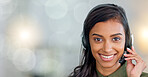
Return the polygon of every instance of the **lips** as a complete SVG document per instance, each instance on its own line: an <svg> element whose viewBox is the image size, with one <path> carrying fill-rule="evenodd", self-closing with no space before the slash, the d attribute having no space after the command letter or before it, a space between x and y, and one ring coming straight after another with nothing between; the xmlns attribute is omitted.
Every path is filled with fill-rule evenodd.
<svg viewBox="0 0 148 77"><path fill-rule="evenodd" d="M100 58L104 61L112 61L116 55L116 54L107 55L101 54L99 54Z"/></svg>

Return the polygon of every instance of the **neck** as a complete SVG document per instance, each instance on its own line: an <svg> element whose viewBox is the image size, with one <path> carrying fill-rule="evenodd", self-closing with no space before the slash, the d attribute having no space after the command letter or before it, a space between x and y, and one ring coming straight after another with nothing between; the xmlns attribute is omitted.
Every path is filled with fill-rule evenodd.
<svg viewBox="0 0 148 77"><path fill-rule="evenodd" d="M114 72L121 66L120 63L117 63L115 64L111 67L104 67L101 65L99 64L101 63L96 62L96 67L97 69L103 76L107 76L113 73Z"/></svg>

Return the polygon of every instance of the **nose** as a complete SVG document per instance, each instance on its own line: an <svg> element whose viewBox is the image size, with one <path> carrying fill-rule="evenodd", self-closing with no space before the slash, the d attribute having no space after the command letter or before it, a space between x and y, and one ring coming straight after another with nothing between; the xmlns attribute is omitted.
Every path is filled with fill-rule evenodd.
<svg viewBox="0 0 148 77"><path fill-rule="evenodd" d="M112 51L112 45L109 41L105 41L104 43L103 50L104 52L108 53Z"/></svg>

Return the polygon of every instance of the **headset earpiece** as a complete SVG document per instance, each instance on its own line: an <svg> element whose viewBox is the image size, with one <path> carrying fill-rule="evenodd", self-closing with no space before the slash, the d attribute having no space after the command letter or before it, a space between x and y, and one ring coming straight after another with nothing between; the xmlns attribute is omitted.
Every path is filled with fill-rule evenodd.
<svg viewBox="0 0 148 77"><path fill-rule="evenodd" d="M84 34L82 37L82 44L84 49L86 50L87 46L86 40Z"/></svg>

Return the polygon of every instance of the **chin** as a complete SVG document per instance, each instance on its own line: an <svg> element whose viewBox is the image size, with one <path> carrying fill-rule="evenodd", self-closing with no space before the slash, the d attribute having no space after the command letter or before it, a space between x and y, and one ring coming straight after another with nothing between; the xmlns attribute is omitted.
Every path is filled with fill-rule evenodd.
<svg viewBox="0 0 148 77"><path fill-rule="evenodd" d="M109 62L107 63L100 63L101 66L105 68L109 68L113 67L116 63Z"/></svg>
<svg viewBox="0 0 148 77"><path fill-rule="evenodd" d="M114 61L106 62L102 61L98 61L97 65L98 63L101 67L108 68L115 67L113 66L119 63L120 62Z"/></svg>

